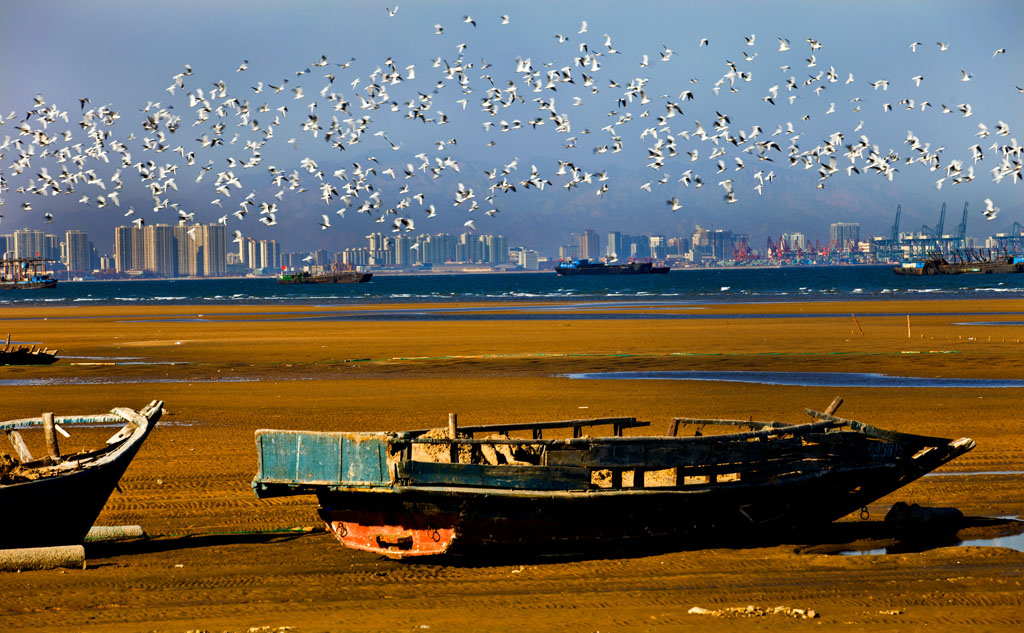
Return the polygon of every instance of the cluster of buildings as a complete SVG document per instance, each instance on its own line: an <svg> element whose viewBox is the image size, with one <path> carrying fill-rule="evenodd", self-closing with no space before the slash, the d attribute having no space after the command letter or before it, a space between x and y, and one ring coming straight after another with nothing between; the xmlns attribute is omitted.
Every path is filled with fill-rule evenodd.
<svg viewBox="0 0 1024 633"><path fill-rule="evenodd" d="M3 249L5 259L20 259L41 258L52 262L50 269L64 273L70 278L104 277L111 278L157 277L161 278L215 276L229 275L225 227L219 224L169 225L156 224L149 226L120 226L115 228L112 254L100 254L86 232L79 230L67 230L62 237L34 229L19 229L8 235L0 235L0 245Z"/></svg>
<svg viewBox="0 0 1024 633"><path fill-rule="evenodd" d="M51 269L66 274L67 278L157 278L268 275L305 270L314 272L335 267L398 271L479 272L494 270L536 270L553 268L554 260L581 259L616 261L652 260L678 267L698 267L768 263L873 263L920 257L936 251L977 248L1024 253L1024 228L1015 223L1009 234L998 234L985 240L983 245L962 235L932 235L927 232L901 233L861 240L859 223L831 223L828 244L812 243L800 232L783 233L776 241L769 237L764 245L751 245L747 234L696 226L691 236L630 235L613 230L603 236L590 228L571 236L568 243L558 247L557 257L542 256L538 251L522 246L510 246L504 236L442 233L417 235L376 233L366 236L367 245L330 252L323 250L283 253L276 240L229 239L223 224L116 226L112 254L100 254L83 230L67 230L62 237L34 229L21 229L0 237L0 251L5 259L41 258L52 261Z"/></svg>
<svg viewBox="0 0 1024 633"><path fill-rule="evenodd" d="M325 250L282 253L276 240L245 238L239 240L229 239L223 224L164 225L156 224L139 227L134 225L115 227L112 254L100 254L85 231L71 230L60 236L33 229L21 229L0 237L0 251L5 259L41 258L52 262L51 269L66 274L67 278L144 278L209 277L255 275L276 275L283 271L320 270L336 266L377 269L471 268L475 270L504 269L539 270L539 252L523 247L509 247L504 236L445 233L415 236L374 234L367 236L367 246L329 253Z"/></svg>

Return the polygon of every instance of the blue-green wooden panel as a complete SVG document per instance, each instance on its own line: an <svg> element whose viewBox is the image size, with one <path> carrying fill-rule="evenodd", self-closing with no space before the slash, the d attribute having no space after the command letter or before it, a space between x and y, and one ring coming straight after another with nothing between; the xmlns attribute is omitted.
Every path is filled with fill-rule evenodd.
<svg viewBox="0 0 1024 633"><path fill-rule="evenodd" d="M331 434L321 433L305 433L297 435L297 444L295 448L296 458L296 480L305 483L335 482L339 480L341 471L342 457L341 443L343 439Z"/></svg>
<svg viewBox="0 0 1024 633"><path fill-rule="evenodd" d="M387 465L386 436L382 434L358 433L335 433L280 431L258 431L257 438L259 457L259 471L255 480L261 482L340 485L390 485L390 476Z"/></svg>
<svg viewBox="0 0 1024 633"><path fill-rule="evenodd" d="M257 478L263 480L292 482L296 480L296 449L298 438L296 434L270 433L260 433L258 437L259 459L259 472Z"/></svg>
<svg viewBox="0 0 1024 633"><path fill-rule="evenodd" d="M342 438L341 474L344 483L390 484L390 481L386 459L385 440L380 436L375 437L359 436L352 434Z"/></svg>

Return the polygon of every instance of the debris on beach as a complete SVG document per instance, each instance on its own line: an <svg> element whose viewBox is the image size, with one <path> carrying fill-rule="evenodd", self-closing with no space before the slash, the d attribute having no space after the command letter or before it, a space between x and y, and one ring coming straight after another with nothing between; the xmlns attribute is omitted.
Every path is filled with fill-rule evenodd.
<svg viewBox="0 0 1024 633"><path fill-rule="evenodd" d="M708 615L716 617L762 617L780 615L801 619L814 619L820 617L815 610L782 606L777 606L773 608L764 608L751 605L744 607L730 607L712 610L696 606L691 608L687 613L697 615Z"/></svg>

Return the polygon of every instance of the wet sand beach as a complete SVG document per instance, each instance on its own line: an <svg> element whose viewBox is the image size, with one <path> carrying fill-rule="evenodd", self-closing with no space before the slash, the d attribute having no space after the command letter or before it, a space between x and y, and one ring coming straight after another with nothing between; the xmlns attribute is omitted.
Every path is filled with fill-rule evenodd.
<svg viewBox="0 0 1024 633"><path fill-rule="evenodd" d="M805 630L810 627L872 632L941 629L1015 631L1024 626L1024 553L1007 548L948 544L918 552L840 556L832 551L892 545L877 538L884 513L897 501L958 508L974 522L958 537L971 539L1015 530L1013 525L979 518L1024 516L1024 389L783 386L712 381L570 379L563 375L577 372L670 371L868 372L930 378L1024 379L1024 302L1007 300L969 301L927 300L707 305L444 304L391 307L152 306L0 309L0 333L60 350L61 361L48 367L0 367L4 420L40 414L96 413L161 398L167 410L96 522L101 525L141 524L149 539L87 546L87 569L0 573L0 626L11 631L246 631L254 627L299 631L664 631ZM837 414L890 430L975 440L978 447L938 471L869 506L869 521L849 516L815 540L789 543L641 553L574 560L467 560L409 565L346 549L321 530L313 496L257 501L250 486L257 465L253 431L262 428L350 431L443 427L451 411L465 424L624 416L649 420L657 433L675 416L806 422L805 407L821 410L838 394L846 401ZM114 431L74 428L62 451L94 446ZM813 620L793 616L791 609L814 610ZM720 614L689 613L695 606ZM43 441L25 434L32 449ZM791 611L765 614L779 605Z"/></svg>

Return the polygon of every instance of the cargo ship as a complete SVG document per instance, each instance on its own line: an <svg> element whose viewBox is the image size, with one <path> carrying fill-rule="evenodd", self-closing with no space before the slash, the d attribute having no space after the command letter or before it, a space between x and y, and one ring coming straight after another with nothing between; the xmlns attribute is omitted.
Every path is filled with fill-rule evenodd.
<svg viewBox="0 0 1024 633"><path fill-rule="evenodd" d="M278 284L312 284L335 283L364 283L369 281L372 277L372 273L360 272L349 267L348 269L334 270L322 273L313 273L302 271L292 274L283 274L277 278Z"/></svg>
<svg viewBox="0 0 1024 633"><path fill-rule="evenodd" d="M943 254L933 253L926 259L918 261L910 261L904 262L894 268L894 273L901 275L971 274L993 274L1020 273L1024 272L1024 256L1004 254L1000 256L981 256L977 253L968 253L967 255L955 254L955 261L949 261Z"/></svg>
<svg viewBox="0 0 1024 633"><path fill-rule="evenodd" d="M556 274L560 276L585 275L624 275L647 274L666 274L670 269L666 266L656 266L650 262L630 262L621 264L598 262L593 262L587 259L560 261L555 267Z"/></svg>

